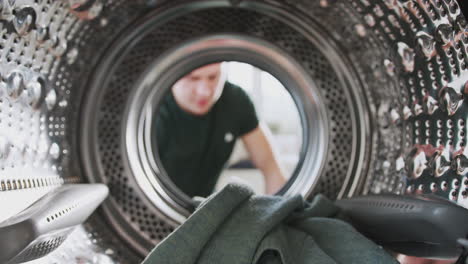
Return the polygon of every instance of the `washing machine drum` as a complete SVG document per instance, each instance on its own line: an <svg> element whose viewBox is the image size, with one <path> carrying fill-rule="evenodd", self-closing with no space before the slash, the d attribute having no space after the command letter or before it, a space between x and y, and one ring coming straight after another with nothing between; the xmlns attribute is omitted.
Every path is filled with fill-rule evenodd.
<svg viewBox="0 0 468 264"><path fill-rule="evenodd" d="M365 194L393 193L400 194L431 193L467 207L468 169L467 130L468 106L465 102L468 91L468 31L467 22L458 3L453 0L414 1L410 0L312 0L199 0L195 1L121 0L40 0L0 1L0 222L16 215L42 196L63 185L103 183L109 187L109 196L100 209L71 235L58 250L48 253L64 241L45 239L38 249L46 262L71 263L78 260L88 263L137 263L159 242L169 234L193 212L196 202L178 189L169 178L153 149L153 124L165 93L178 79L197 67L220 61L235 61L248 63L272 74L285 86L298 109L302 139L298 164L287 184L278 193L283 195L301 194L308 198L319 192L333 199ZM84 203L93 196L83 192L78 197Z"/></svg>

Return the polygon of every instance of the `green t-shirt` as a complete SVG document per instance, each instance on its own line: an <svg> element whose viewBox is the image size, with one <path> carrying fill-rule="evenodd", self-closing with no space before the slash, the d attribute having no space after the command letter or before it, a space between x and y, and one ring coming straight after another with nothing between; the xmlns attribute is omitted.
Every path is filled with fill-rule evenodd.
<svg viewBox="0 0 468 264"><path fill-rule="evenodd" d="M254 106L247 94L239 87L227 81L219 99L208 113L202 116L197 116L186 112L178 106L172 94L167 95L159 109L159 114L156 118L154 124L156 141L152 148L158 150L159 156L165 170L175 185L190 197L197 196L205 197L211 194L222 170L230 156L237 138L257 128L258 120Z"/></svg>

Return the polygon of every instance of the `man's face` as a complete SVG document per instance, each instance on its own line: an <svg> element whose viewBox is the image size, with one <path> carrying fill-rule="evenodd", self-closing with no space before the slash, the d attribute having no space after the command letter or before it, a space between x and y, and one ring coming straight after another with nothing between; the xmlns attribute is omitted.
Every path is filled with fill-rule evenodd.
<svg viewBox="0 0 468 264"><path fill-rule="evenodd" d="M207 113L220 97L224 84L224 80L220 80L222 74L221 67L221 63L214 63L196 69L177 81L172 88L173 95L178 105L185 111L197 115L203 115Z"/></svg>

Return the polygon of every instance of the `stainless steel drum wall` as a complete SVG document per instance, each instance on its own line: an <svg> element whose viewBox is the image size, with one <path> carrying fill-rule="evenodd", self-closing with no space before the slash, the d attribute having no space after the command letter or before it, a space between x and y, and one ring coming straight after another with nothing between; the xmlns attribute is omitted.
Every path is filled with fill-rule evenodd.
<svg viewBox="0 0 468 264"><path fill-rule="evenodd" d="M70 7L71 3L86 4L87 0L77 1L18 0L1 2L0 61L1 65L0 114L0 198L41 194L45 186L52 187L67 182L77 182L100 178L114 190L112 199L121 222L110 228L102 214L96 215L74 238L77 244L64 242L69 246L49 259L89 259L90 263L104 259L96 256L111 255L118 263L136 263L140 256L175 226L162 217L155 221L144 200L144 196L131 186L132 179L122 174L124 168L115 164L122 162L122 155L113 154L121 143L117 138L121 131L107 130L107 137L100 133L101 141L89 141L102 151L99 161L106 161L108 166L95 171L100 175L84 173L87 152L79 152L84 135L79 135L83 111L82 105L96 66L114 41L122 38L126 28L149 13L156 15L179 3L183 12L192 3L219 3L224 9L205 11L214 18L207 17L203 24L196 14L187 16L193 20L179 21L180 26L167 27L160 37L154 36L155 44L170 47L171 41L193 34L189 28L199 33L223 27L269 36L276 45L300 58L298 51L305 48L311 57L302 60L305 68L316 69L314 77L322 88L329 108L336 112L330 119L331 132L341 135L334 137L336 149L329 152L328 176L324 177L320 189L331 196L365 192L434 193L468 207L467 190L468 154L465 149L467 138L467 108L466 99L468 28L455 0L392 1L344 0L194 1L97 1L83 10ZM41 76L48 82L41 90L44 96L54 89L56 96L56 106L49 110L45 104L38 108L29 107L27 102L34 101L34 92L16 101L16 88L7 90L8 80L14 71L30 76ZM268 15L244 16L245 22L235 18L233 14L256 14L248 10L258 5L269 6L284 18L294 16L298 28L317 27L327 38L310 40L299 37L303 33L294 30ZM334 60L329 56L323 56L319 49L336 49L355 75L333 75ZM350 101L363 114L367 108L369 120L364 116L359 126L372 134L359 141L356 137L364 133L353 133L349 109ZM14 141L4 131L12 135L43 135L45 154L42 158L23 136ZM108 113L107 126L118 127L120 111L114 109ZM343 153L359 153L363 162L352 164L349 160ZM340 87L340 80L353 79L361 88ZM34 160L47 162L46 174L39 175ZM9 172L11 164L16 168L31 167L30 173L18 174ZM100 105L101 109L111 109L112 99L123 95L114 94ZM343 173L351 167L354 174L366 176L347 180ZM218 10L231 19L216 25ZM129 69L122 70L123 81L131 84ZM141 46L140 52L145 55L153 46ZM355 141L360 150L350 147L350 139ZM317 49L309 49L311 40ZM349 98L344 97L341 91L348 92ZM103 132L106 123L100 123ZM145 62L136 60L133 65ZM335 183L345 180L342 186Z"/></svg>

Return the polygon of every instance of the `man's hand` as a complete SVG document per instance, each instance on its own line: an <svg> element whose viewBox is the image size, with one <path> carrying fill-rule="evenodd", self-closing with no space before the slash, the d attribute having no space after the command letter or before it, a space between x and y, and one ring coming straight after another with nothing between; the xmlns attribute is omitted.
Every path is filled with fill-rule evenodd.
<svg viewBox="0 0 468 264"><path fill-rule="evenodd" d="M255 166L261 170L265 178L266 190L266 194L273 194L279 190L287 181L275 155L271 142L268 128L260 124L257 128L241 137L242 140Z"/></svg>

